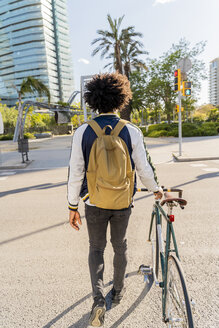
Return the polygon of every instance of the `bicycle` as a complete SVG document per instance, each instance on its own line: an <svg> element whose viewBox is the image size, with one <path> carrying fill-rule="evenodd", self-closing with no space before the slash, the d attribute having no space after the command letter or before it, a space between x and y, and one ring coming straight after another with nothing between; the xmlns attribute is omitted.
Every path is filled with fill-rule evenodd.
<svg viewBox="0 0 219 328"><path fill-rule="evenodd" d="M178 198L173 198L169 193L164 193L165 200L160 201L156 200L154 204L151 218L148 241L151 242L152 248L152 266L147 266L143 264L139 267L138 273L144 275L145 281L148 281L148 276L151 274L156 286L162 287L162 314L163 322L170 328L175 327L194 328L192 309L193 302L190 300L182 267L180 260L176 239L173 227L174 217L172 213L174 207L179 205L182 210L187 203L186 199L182 199L182 189L167 189L162 187L164 192L178 192L179 194ZM166 239L163 241L162 230L162 222L163 218L165 219L167 224L166 229ZM162 206L166 204L168 208L167 214L164 210ZM161 270L161 281L158 280L159 276L159 265ZM140 191L148 191L145 187L137 190Z"/></svg>

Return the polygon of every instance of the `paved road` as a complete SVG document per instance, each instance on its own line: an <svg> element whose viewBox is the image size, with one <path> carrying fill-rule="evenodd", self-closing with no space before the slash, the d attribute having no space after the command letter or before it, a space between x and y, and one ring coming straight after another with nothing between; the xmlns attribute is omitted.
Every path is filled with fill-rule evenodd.
<svg viewBox="0 0 219 328"><path fill-rule="evenodd" d="M1 268L0 280L1 290L0 309L1 307L0 326L6 328L23 327L33 327L82 328L86 327L92 302L89 275L87 263L88 243L86 224L84 218L80 232L73 231L67 222L66 192L67 166L71 140L66 138L43 142L39 148L31 152L31 158L35 160L26 170L18 170L0 171L0 201L1 217L0 224L1 238L0 245L2 250L0 254ZM219 161L211 161L187 163L175 163L171 161L171 145L158 140L154 143L147 145L155 162L160 182L166 186L177 186L183 188L185 197L188 201L188 207L183 211L177 208L175 212L176 216L175 229L182 261L191 296L196 302L196 327L205 328L215 328L219 325L217 296L218 288L218 229L219 207L218 197L219 191ZM137 194L135 198L135 206L130 222L128 232L129 261L127 269L128 276L126 280L127 292L121 305L107 312L105 328L159 328L165 327L161 321L160 289L152 286L149 293L141 278L135 274L140 264L150 262L150 248L146 241L153 198L146 194ZM108 241L105 254L105 294L112 288L112 247ZM81 215L84 216L83 204L80 204Z"/></svg>

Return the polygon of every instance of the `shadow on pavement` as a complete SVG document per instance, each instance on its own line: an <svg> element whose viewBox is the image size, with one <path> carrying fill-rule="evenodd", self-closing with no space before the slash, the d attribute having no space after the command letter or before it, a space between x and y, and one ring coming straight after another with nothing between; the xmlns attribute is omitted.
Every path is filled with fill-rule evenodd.
<svg viewBox="0 0 219 328"><path fill-rule="evenodd" d="M114 324L110 326L110 328L114 328L119 327L120 324L131 314L144 298L150 290L152 286L153 282L153 278L151 277L149 278L149 282L148 284L146 283L143 290L136 300L130 307ZM68 313L73 310L87 299L91 297L92 297L92 293L90 293L85 296L69 307L45 325L43 328L49 328L63 317ZM78 321L68 327L69 328L76 328L87 327L90 313L89 311L88 313L84 314ZM109 311L111 307L110 306L109 301L110 303L109 296L110 292L109 292L106 297L107 307L107 311ZM133 271L135 272L128 273L125 278L128 278L137 275L137 271ZM113 281L111 281L104 285L104 287L107 287L113 284Z"/></svg>
<svg viewBox="0 0 219 328"><path fill-rule="evenodd" d="M186 182L185 183L173 186L171 186L171 188L175 188L180 187L194 183L200 181L198 180L208 179L212 178L219 177L219 171L217 172L209 173L200 175L196 177L196 179ZM150 197L154 196L151 194L147 194L147 195L136 198L135 198L134 202ZM170 188L170 186L165 186L167 189L167 187Z"/></svg>
<svg viewBox="0 0 219 328"><path fill-rule="evenodd" d="M48 189L63 186L67 184L67 182L59 182L61 183L52 184L54 183L49 183L37 185L16 189L11 190L3 192L0 192L0 197L3 197L8 195L15 194L32 190L35 190Z"/></svg>
<svg viewBox="0 0 219 328"><path fill-rule="evenodd" d="M62 222L55 225L40 229L33 232L28 233L0 242L0 246L4 244L28 237L34 234L40 233L40 232L52 229L62 225L67 222L66 220L66 222ZM218 177L219 177L219 172L215 172L213 173L209 173L200 175L196 177L196 179L177 185L171 187L174 188L181 187L187 185L197 182L200 180L213 178ZM20 190L26 191L34 189L46 189L64 185L65 183L60 183L56 184L48 184L33 186L31 187L18 189L19 191L17 192L23 192ZM152 194L148 194L137 198L135 198L135 202L143 199L148 198L153 196ZM14 192L10 191L7 193L12 193ZM5 193L0 193L0 195L4 194ZM83 218L85 217L80 217Z"/></svg>
<svg viewBox="0 0 219 328"><path fill-rule="evenodd" d="M68 223L68 221L64 221L66 222L62 222L48 227L44 228L31 232L15 237L4 241L0 242L0 246L14 241L28 237L35 234L41 233L41 232L49 230L60 226L66 223Z"/></svg>
<svg viewBox="0 0 219 328"><path fill-rule="evenodd" d="M115 328L119 327L122 322L132 313L135 309L143 300L150 290L153 284L153 279L150 275L149 277L149 283L145 283L145 286L141 293L135 301L125 313L112 325L111 324L110 328Z"/></svg>

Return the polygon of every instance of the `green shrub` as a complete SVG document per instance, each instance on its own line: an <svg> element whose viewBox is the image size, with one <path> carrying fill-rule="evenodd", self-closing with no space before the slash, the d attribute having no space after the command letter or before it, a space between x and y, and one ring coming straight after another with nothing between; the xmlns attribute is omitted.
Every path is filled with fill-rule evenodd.
<svg viewBox="0 0 219 328"><path fill-rule="evenodd" d="M170 123L172 124L165 123L162 123L158 124L150 125L148 128L148 133L149 133L153 131L157 131L164 130L168 131L172 130L172 129L177 127L177 123Z"/></svg>
<svg viewBox="0 0 219 328"><path fill-rule="evenodd" d="M184 130L196 130L198 127L198 125L193 123L183 123L182 126Z"/></svg>
<svg viewBox="0 0 219 328"><path fill-rule="evenodd" d="M212 128L208 127L210 128L200 128L201 134L201 136L211 136L218 135L218 130L216 128Z"/></svg>
<svg viewBox="0 0 219 328"><path fill-rule="evenodd" d="M144 136L147 136L148 132L147 134L146 127L139 127L142 132Z"/></svg>
<svg viewBox="0 0 219 328"><path fill-rule="evenodd" d="M174 129L173 129L169 131L168 130L168 135L166 136L174 137L178 137L178 129L176 128Z"/></svg>
<svg viewBox="0 0 219 328"><path fill-rule="evenodd" d="M216 128L217 127L217 123L215 122L203 122L201 126L203 128L211 129L212 128Z"/></svg>
<svg viewBox="0 0 219 328"><path fill-rule="evenodd" d="M184 137L205 136L210 136L219 134L219 123L215 122L201 122L193 123L183 122L182 127L182 136ZM160 123L162 124L158 124L150 125L148 129L148 133L147 133L143 131L144 136L153 137L167 136L178 137L178 123L173 123L169 124L165 123Z"/></svg>
<svg viewBox="0 0 219 328"><path fill-rule="evenodd" d="M2 117L4 124L4 133L9 135L13 134L13 133L15 129L17 119L18 111L14 108L16 107L9 108L5 105L0 103L0 111L2 115Z"/></svg>
<svg viewBox="0 0 219 328"><path fill-rule="evenodd" d="M208 118L207 121L219 122L219 108L212 108L211 110Z"/></svg>
<svg viewBox="0 0 219 328"><path fill-rule="evenodd" d="M28 133L24 133L24 139L35 139L35 137L33 133L27 132Z"/></svg>
<svg viewBox="0 0 219 328"><path fill-rule="evenodd" d="M147 134L148 137L152 137L156 138L159 137L168 136L168 131L164 130L159 130L161 131L153 131Z"/></svg>
<svg viewBox="0 0 219 328"><path fill-rule="evenodd" d="M13 135L11 134L3 134L5 135L0 135L0 141L9 140L13 140Z"/></svg>

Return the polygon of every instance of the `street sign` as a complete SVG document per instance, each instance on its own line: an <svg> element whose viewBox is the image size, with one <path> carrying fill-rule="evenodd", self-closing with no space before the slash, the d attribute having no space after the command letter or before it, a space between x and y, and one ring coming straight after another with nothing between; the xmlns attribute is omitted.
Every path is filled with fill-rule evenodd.
<svg viewBox="0 0 219 328"><path fill-rule="evenodd" d="M0 112L0 134L3 134L4 132L4 126L2 116Z"/></svg>
<svg viewBox="0 0 219 328"><path fill-rule="evenodd" d="M66 111L58 110L60 111L55 111L55 119L56 123L60 124L69 123L71 122L72 113L70 111Z"/></svg>
<svg viewBox="0 0 219 328"><path fill-rule="evenodd" d="M86 90L86 86L85 88L86 83L90 81L94 76L95 75L88 75L86 76L81 76L81 108L83 108L84 114L84 120L86 123L87 119L87 109L86 104L84 100L84 94ZM91 119L92 118L94 117L94 112L92 111Z"/></svg>
<svg viewBox="0 0 219 328"><path fill-rule="evenodd" d="M186 58L180 59L177 64L177 68L182 70L180 71L183 73L184 73L188 72L191 68L192 67L192 63L190 59L187 56Z"/></svg>

